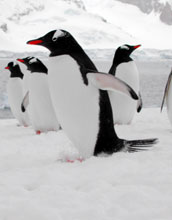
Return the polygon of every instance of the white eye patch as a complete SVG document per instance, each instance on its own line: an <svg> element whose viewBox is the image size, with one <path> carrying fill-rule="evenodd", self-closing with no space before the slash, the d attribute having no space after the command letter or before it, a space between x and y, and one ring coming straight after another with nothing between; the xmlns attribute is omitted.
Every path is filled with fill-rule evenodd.
<svg viewBox="0 0 172 220"><path fill-rule="evenodd" d="M53 41L55 41L60 37L62 37L66 34L60 30L57 30L54 34L52 38Z"/></svg>
<svg viewBox="0 0 172 220"><path fill-rule="evenodd" d="M31 64L38 61L37 60L36 58L32 58L29 62L29 64Z"/></svg>
<svg viewBox="0 0 172 220"><path fill-rule="evenodd" d="M125 45L124 45L119 48L123 49L130 50L128 49L130 48Z"/></svg>
<svg viewBox="0 0 172 220"><path fill-rule="evenodd" d="M27 59L33 59L35 57L29 56L28 55Z"/></svg>

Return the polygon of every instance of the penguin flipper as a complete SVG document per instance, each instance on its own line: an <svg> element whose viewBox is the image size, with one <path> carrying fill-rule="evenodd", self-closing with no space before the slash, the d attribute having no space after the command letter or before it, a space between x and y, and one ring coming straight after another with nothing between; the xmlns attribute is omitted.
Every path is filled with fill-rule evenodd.
<svg viewBox="0 0 172 220"><path fill-rule="evenodd" d="M137 104L137 112L139 113L141 110L143 106L143 103L140 91L138 95L139 98Z"/></svg>
<svg viewBox="0 0 172 220"><path fill-rule="evenodd" d="M28 90L24 97L22 102L21 107L22 112L25 112L27 107L29 104L29 92Z"/></svg>
<svg viewBox="0 0 172 220"><path fill-rule="evenodd" d="M90 82L96 87L99 89L103 90L107 90L117 92L119 92L126 95L131 97L136 100L138 100L139 99L137 95L133 89L126 83L118 78L110 74L102 73L99 72L95 73L87 73L87 77L89 81Z"/></svg>
<svg viewBox="0 0 172 220"><path fill-rule="evenodd" d="M165 99L168 94L168 92L171 80L172 76L172 69L171 71L168 78L164 92L163 98L161 106L161 113L163 108L163 107L165 100Z"/></svg>

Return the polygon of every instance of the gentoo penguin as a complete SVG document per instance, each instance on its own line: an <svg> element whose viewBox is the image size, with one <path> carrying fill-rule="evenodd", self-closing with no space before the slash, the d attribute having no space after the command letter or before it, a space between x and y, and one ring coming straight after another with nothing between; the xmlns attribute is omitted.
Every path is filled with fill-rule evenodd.
<svg viewBox="0 0 172 220"><path fill-rule="evenodd" d="M116 93L109 91L109 95L111 102L113 111L114 123L117 124L130 124L133 118L136 111L140 112L142 107L142 103L141 96L139 90L139 73L136 65L132 58L131 59L130 55L133 51L141 46L141 45L132 46L127 44L122 46L121 46L116 50L113 61L112 65L109 71L109 74L113 75L127 83L138 95L139 96L139 100L133 100L130 98L122 94Z"/></svg>
<svg viewBox="0 0 172 220"><path fill-rule="evenodd" d="M172 69L169 75L165 89L163 98L161 107L161 111L162 111L165 100L166 100L167 110L168 117L170 121L171 125L172 123Z"/></svg>
<svg viewBox="0 0 172 220"><path fill-rule="evenodd" d="M30 109L30 116L32 124L33 127L36 132L36 134L40 134L42 132L52 131L56 131L59 130L59 126L52 104L49 91L47 78L48 70L46 66L37 58L32 57L28 57L21 59L16 59L26 65L29 71L31 71L31 75L29 79L29 91L26 95L23 102L22 107L23 112L27 106L29 101Z"/></svg>
<svg viewBox="0 0 172 220"><path fill-rule="evenodd" d="M8 81L7 85L7 89L8 101L11 108L11 110L14 116L19 122L20 125L26 126L30 125L30 122L29 117L27 112L23 113L21 110L21 104L24 96L23 89L23 74L18 64L13 63L15 62L11 62L4 68L7 69L11 72L10 78Z"/></svg>
<svg viewBox="0 0 172 220"><path fill-rule="evenodd" d="M135 92L128 86L120 80L109 74L99 73L93 63L81 47L70 33L64 30L54 30L41 37L27 42L28 44L35 45L40 45L45 47L50 50L49 63L48 67L49 71L48 75L50 92L54 108L60 124L79 152L80 156L84 159L93 155L97 155L101 153L111 154L118 151L125 151L132 152L141 149L141 147L151 145L157 140L155 139L129 141L118 138L118 137L114 129L113 119L111 105L107 91L108 89L115 90L117 89L136 99L138 98Z"/></svg>

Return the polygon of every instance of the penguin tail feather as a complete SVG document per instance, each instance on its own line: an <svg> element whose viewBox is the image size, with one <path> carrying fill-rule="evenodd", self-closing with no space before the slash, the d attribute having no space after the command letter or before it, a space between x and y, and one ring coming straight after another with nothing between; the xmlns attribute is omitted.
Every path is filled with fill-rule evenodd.
<svg viewBox="0 0 172 220"><path fill-rule="evenodd" d="M126 140L125 147L124 146L124 151L126 151L130 153L138 152L143 151L149 150L147 149L150 147L151 147L158 142L158 139L157 138L153 138L151 139L135 140Z"/></svg>

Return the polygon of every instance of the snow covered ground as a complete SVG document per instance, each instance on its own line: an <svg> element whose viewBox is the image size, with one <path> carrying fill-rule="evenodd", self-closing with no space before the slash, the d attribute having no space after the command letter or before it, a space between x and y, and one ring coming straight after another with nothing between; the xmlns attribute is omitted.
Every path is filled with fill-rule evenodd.
<svg viewBox="0 0 172 220"><path fill-rule="evenodd" d="M146 108L141 113L136 115L132 125L118 126L116 129L119 136L124 138L133 139L155 137L159 137L159 143L148 151L131 154L127 153L117 153L107 157L92 157L83 162L67 163L59 161L76 152L75 149L65 135L63 131L55 132L50 132L46 134L35 135L31 128L16 127L17 123L15 119L10 119L0 120L0 220L65 220L69 219L74 220L131 220L171 220L172 214L172 129L167 118L166 110L160 115L160 108Z"/></svg>

